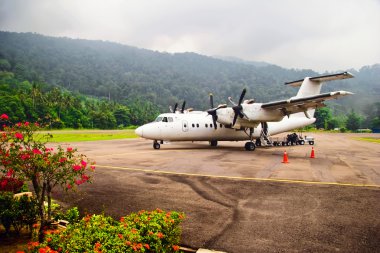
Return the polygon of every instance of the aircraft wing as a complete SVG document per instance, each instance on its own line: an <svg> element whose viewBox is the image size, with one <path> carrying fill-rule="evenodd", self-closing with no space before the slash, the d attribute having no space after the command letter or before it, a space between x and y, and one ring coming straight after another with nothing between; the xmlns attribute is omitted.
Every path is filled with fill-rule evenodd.
<svg viewBox="0 0 380 253"><path fill-rule="evenodd" d="M335 92L324 93L305 97L297 98L291 98L287 100L276 101L262 104L262 108L269 110L278 110L282 111L286 115L299 112L304 112L308 109L315 108L319 106L323 106L323 102L327 100L335 99L340 97L348 95L352 95L353 93L346 91L333 91Z"/></svg>

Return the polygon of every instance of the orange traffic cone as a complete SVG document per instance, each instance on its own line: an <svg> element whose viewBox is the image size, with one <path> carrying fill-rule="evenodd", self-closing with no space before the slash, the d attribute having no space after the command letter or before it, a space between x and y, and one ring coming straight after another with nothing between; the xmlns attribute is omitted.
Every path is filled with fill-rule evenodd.
<svg viewBox="0 0 380 253"><path fill-rule="evenodd" d="M289 163L288 158L287 152L285 151L284 150L283 159L282 163Z"/></svg>
<svg viewBox="0 0 380 253"><path fill-rule="evenodd" d="M311 153L310 158L315 158L315 154L313 146L312 149Z"/></svg>

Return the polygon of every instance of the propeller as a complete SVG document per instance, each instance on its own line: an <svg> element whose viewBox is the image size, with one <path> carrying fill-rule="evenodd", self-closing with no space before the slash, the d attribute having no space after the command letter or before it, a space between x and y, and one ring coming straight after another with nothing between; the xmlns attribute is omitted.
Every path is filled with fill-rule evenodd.
<svg viewBox="0 0 380 253"><path fill-rule="evenodd" d="M212 116L213 124L216 131L217 127L217 118L218 120L217 111L218 109L225 108L228 106L224 104L222 105L217 106L219 107L214 108L213 98L213 94L211 93L209 94L210 102L211 109L207 110L207 113Z"/></svg>
<svg viewBox="0 0 380 253"><path fill-rule="evenodd" d="M182 113L184 113L185 105L186 105L186 101L184 100L182 105L181 112Z"/></svg>
<svg viewBox="0 0 380 253"><path fill-rule="evenodd" d="M176 113L177 107L178 107L178 103L176 103L172 112L175 113Z"/></svg>
<svg viewBox="0 0 380 253"><path fill-rule="evenodd" d="M243 108L241 104L243 101L244 97L246 93L246 89L244 88L240 96L238 104L233 103L231 99L229 100L235 105L232 108L235 114L234 115L232 126L234 126L237 120L237 117L244 118L242 117L246 116L243 112Z"/></svg>

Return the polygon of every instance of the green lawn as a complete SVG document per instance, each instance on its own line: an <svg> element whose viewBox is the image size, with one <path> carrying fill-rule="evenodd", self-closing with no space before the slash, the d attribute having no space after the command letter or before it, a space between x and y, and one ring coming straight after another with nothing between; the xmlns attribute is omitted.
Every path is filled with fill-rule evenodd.
<svg viewBox="0 0 380 253"><path fill-rule="evenodd" d="M353 139L364 141L376 143L380 143L380 138L374 137L357 137Z"/></svg>
<svg viewBox="0 0 380 253"><path fill-rule="evenodd" d="M75 142L90 141L109 140L120 139L135 138L139 137L134 133L134 130L53 130L51 131L44 131L39 133L44 134L48 133L52 134L53 138L48 141L50 142Z"/></svg>

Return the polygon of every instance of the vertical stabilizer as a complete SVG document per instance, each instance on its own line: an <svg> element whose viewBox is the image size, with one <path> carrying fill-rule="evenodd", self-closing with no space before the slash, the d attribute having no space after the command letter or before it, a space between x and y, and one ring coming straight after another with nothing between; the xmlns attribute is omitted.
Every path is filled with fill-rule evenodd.
<svg viewBox="0 0 380 253"><path fill-rule="evenodd" d="M317 81L313 81L308 77L306 77L303 81L301 86L296 96L296 98L298 98L315 95L320 94L322 83L322 82Z"/></svg>

